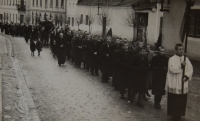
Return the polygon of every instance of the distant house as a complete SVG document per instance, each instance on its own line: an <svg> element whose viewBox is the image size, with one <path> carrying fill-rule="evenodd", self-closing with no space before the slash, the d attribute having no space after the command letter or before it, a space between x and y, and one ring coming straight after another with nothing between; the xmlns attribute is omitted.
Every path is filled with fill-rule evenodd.
<svg viewBox="0 0 200 121"><path fill-rule="evenodd" d="M142 41L145 43L147 43L154 47L159 44L158 43L160 33L162 33L162 28L163 12L159 11L161 10L161 4L160 0L139 0L133 3L132 2L132 7L136 13L137 22L137 26L135 29L135 40Z"/></svg>
<svg viewBox="0 0 200 121"><path fill-rule="evenodd" d="M176 43L182 43L181 38L181 30L183 26L182 23L185 11L186 5L186 4L185 0L170 0L170 5L169 12L165 11L163 16L162 39L162 44L166 49L167 53L172 54L175 52L174 47ZM188 50L187 54L189 58L196 60L200 60L200 53L199 55L200 49L200 7L200 0L196 0L195 4L192 8L191 12L190 29L189 28L190 31L188 41Z"/></svg>
<svg viewBox="0 0 200 121"><path fill-rule="evenodd" d="M133 40L133 28L127 25L126 22L127 12L131 10L132 10L131 4L138 0L99 0L99 10L98 7L98 0L79 0L76 7L76 13L73 26L72 25L72 20L70 17L70 25L72 29L76 29L77 30L78 28L89 32L89 30L92 34L96 34L101 35L102 33L102 18L103 16L107 16L107 25L106 30L107 32L109 28L112 28L113 36L124 38L126 38L131 41Z"/></svg>

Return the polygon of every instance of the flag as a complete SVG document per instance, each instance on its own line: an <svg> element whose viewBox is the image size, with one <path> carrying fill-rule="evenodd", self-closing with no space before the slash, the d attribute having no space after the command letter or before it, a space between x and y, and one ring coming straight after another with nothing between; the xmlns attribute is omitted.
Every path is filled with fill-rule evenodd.
<svg viewBox="0 0 200 121"><path fill-rule="evenodd" d="M180 32L180 38L182 43L183 43L186 35L187 25L187 17L189 13L189 10L187 6L186 5L185 11L181 25Z"/></svg>

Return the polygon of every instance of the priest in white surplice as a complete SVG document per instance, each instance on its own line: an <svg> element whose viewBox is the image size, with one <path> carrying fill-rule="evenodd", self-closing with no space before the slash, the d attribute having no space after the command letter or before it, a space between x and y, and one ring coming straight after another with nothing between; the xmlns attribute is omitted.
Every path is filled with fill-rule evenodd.
<svg viewBox="0 0 200 121"><path fill-rule="evenodd" d="M191 63L187 57L186 56L186 61L184 61L184 57L183 55L184 51L183 46L182 44L176 44L175 48L176 52L176 54L169 59L168 66L168 70L166 84L166 91L168 91L168 95L167 110L167 115L170 115L177 119L181 119L181 116L185 116L185 112L187 101L188 85L188 81L191 80L193 72L193 67L191 64ZM184 90L182 95L182 93L182 82L184 82ZM183 77L183 68L185 65L185 73Z"/></svg>

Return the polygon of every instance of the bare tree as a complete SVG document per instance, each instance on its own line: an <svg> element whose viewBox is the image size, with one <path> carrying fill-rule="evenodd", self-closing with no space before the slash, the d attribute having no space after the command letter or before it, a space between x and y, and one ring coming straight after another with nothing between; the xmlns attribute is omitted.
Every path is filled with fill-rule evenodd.
<svg viewBox="0 0 200 121"><path fill-rule="evenodd" d="M90 29L91 26L94 22L95 21L94 14L92 14L91 9L91 7L88 15L88 21L89 29L89 33L91 33L91 27Z"/></svg>
<svg viewBox="0 0 200 121"><path fill-rule="evenodd" d="M127 12L124 18L125 24L126 25L130 27L132 27L133 31L133 41L135 37L135 29L137 26L137 19L135 13L136 12L132 9L127 9Z"/></svg>
<svg viewBox="0 0 200 121"><path fill-rule="evenodd" d="M111 23L111 19L110 10L108 5L100 7L102 8L102 12L99 17L98 22L99 25L103 25L103 18L106 17L106 26L107 26Z"/></svg>

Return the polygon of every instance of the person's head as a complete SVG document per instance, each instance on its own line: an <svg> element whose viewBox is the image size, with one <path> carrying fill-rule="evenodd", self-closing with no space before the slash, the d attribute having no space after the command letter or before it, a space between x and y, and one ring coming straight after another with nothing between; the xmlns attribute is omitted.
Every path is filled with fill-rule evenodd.
<svg viewBox="0 0 200 121"><path fill-rule="evenodd" d="M163 56L164 54L165 56L165 48L162 46L158 48L158 51L159 55Z"/></svg>
<svg viewBox="0 0 200 121"><path fill-rule="evenodd" d="M176 54L180 56L182 56L184 52L184 49L182 44L180 43L175 45Z"/></svg>
<svg viewBox="0 0 200 121"><path fill-rule="evenodd" d="M63 38L63 33L60 33L60 38Z"/></svg>
<svg viewBox="0 0 200 121"><path fill-rule="evenodd" d="M139 46L141 49L144 45L144 43L143 42L139 42Z"/></svg>
<svg viewBox="0 0 200 121"><path fill-rule="evenodd" d="M111 37L110 36L106 36L105 38L107 43L110 43L111 41Z"/></svg>
<svg viewBox="0 0 200 121"><path fill-rule="evenodd" d="M140 54L141 56L145 56L146 54L146 48L142 47L141 51L140 49Z"/></svg>
<svg viewBox="0 0 200 121"><path fill-rule="evenodd" d="M82 38L84 36L81 34L80 33L79 38Z"/></svg>
<svg viewBox="0 0 200 121"><path fill-rule="evenodd" d="M136 46L134 43L132 46L132 50L135 51L137 47Z"/></svg>
<svg viewBox="0 0 200 121"><path fill-rule="evenodd" d="M77 37L79 37L79 33L77 31L76 36Z"/></svg>
<svg viewBox="0 0 200 121"><path fill-rule="evenodd" d="M123 45L123 49L126 51L128 51L129 46L128 43L124 43Z"/></svg>
<svg viewBox="0 0 200 121"><path fill-rule="evenodd" d="M147 43L146 48L149 52L150 48L150 45L148 44Z"/></svg>
<svg viewBox="0 0 200 121"><path fill-rule="evenodd" d="M116 39L116 42L115 42L117 45L120 44L120 39Z"/></svg>

